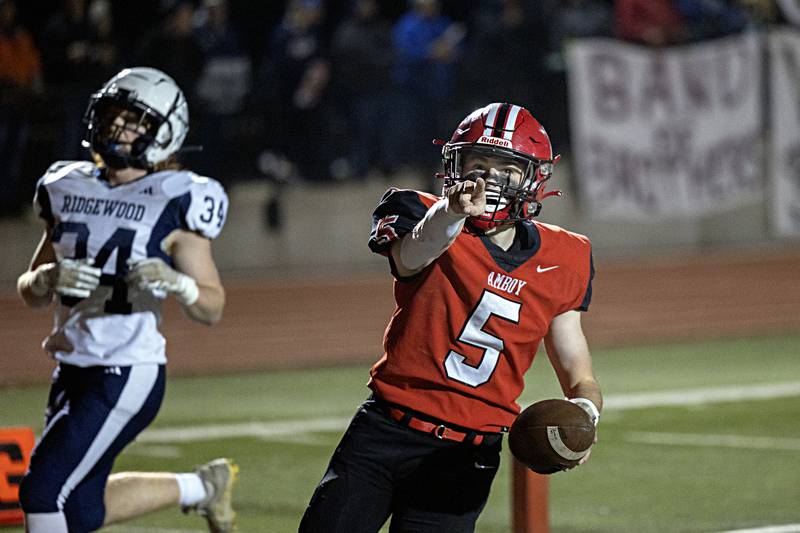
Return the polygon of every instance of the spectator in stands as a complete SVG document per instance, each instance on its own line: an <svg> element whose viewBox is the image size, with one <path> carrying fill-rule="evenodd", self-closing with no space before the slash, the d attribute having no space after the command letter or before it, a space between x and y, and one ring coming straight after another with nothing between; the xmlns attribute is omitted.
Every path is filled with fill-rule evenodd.
<svg viewBox="0 0 800 533"><path fill-rule="evenodd" d="M262 172L280 181L300 177L312 180L328 178L328 158L325 151L323 103L330 75L330 67L322 28L324 9L321 0L290 0L283 18L273 33L264 55L257 89L264 108L265 120L266 147L259 158L259 166Z"/></svg>
<svg viewBox="0 0 800 533"><path fill-rule="evenodd" d="M418 170L427 171L436 167L438 155L430 146L430 142L436 135L442 111L449 105L454 94L456 64L462 53L462 46L466 31L464 25L443 14L440 0L412 0L412 9L399 18L393 29L393 39L395 54L393 77L395 111L392 116L392 124L395 132L390 153L390 165L397 167L404 160Z"/></svg>
<svg viewBox="0 0 800 533"><path fill-rule="evenodd" d="M190 108L195 108L197 82L204 66L205 53L195 38L193 31L194 4L189 0L161 0L161 14L163 22L144 36L133 56L132 63L159 69L171 76L184 91Z"/></svg>
<svg viewBox="0 0 800 533"><path fill-rule="evenodd" d="M550 0L542 9L540 15L543 19L552 21L547 33L547 53L544 67L535 85L541 89L536 102L541 103L541 110L536 112L549 127L550 138L562 154L569 150L569 135L565 46L572 39L591 37L611 37L613 33L613 6L608 0Z"/></svg>
<svg viewBox="0 0 800 533"><path fill-rule="evenodd" d="M346 166L339 171L350 173L357 178L362 178L373 168L387 170L386 155L391 132L388 128L374 128L383 118L392 114L389 92L391 80L390 71L393 60L391 37L391 23L381 15L377 0L354 0L349 14L336 29L332 41L332 83L336 99L349 117L353 134L349 144L349 152L345 160L339 160Z"/></svg>
<svg viewBox="0 0 800 533"><path fill-rule="evenodd" d="M676 0L677 7L683 19L687 34L687 41L697 41L725 36L742 31L749 23L747 13L732 2L725 0Z"/></svg>
<svg viewBox="0 0 800 533"><path fill-rule="evenodd" d="M777 0L777 3L783 17L790 23L796 26L800 26L800 0Z"/></svg>
<svg viewBox="0 0 800 533"><path fill-rule="evenodd" d="M42 33L42 52L44 79L49 89L58 99L57 107L62 113L62 126L58 151L65 159L74 160L85 158L88 153L81 146L82 121L86 106L86 95L115 73L120 65L118 48L113 38L113 24L110 6L107 0L96 0L87 6L86 0L65 0L61 8L48 21Z"/></svg>
<svg viewBox="0 0 800 533"><path fill-rule="evenodd" d="M15 216L21 213L23 202L21 198L22 189L21 166L29 134L29 124L26 108L30 107L32 97L41 93L42 85L40 52L34 44L31 34L18 23L16 16L16 4L14 0L0 0L0 162L0 191L0 216Z"/></svg>
<svg viewBox="0 0 800 533"><path fill-rule="evenodd" d="M109 72L117 70L122 61L119 46L114 37L115 26L110 0L93 0L90 4L88 10L88 18L94 39L91 54L92 59L105 71Z"/></svg>
<svg viewBox="0 0 800 533"><path fill-rule="evenodd" d="M205 64L205 54L194 34L194 3L190 0L161 0L160 5L161 22L145 35L134 52L131 60L132 64L144 65L158 69L170 75L183 90L190 109L198 109L197 96L197 85ZM201 128L193 128L189 133L184 150L201 143ZM201 165L194 159L195 153L181 155L188 164L201 171Z"/></svg>
<svg viewBox="0 0 800 533"><path fill-rule="evenodd" d="M536 91L543 67L547 31L532 31L536 18L532 17L539 8L540 3L526 3L521 0L487 0L475 5L468 18L469 33L466 39L463 60L459 67L459 92L464 93L459 100L466 100L457 107L462 108L475 108L485 101L504 100L523 102L538 109ZM524 58L524 68L520 67L520 58ZM488 80L502 80L502 83L493 83Z"/></svg>
<svg viewBox="0 0 800 533"><path fill-rule="evenodd" d="M0 78L4 95L9 97L9 91L41 91L42 87L41 57L29 31L17 21L16 0L0 0Z"/></svg>
<svg viewBox="0 0 800 533"><path fill-rule="evenodd" d="M621 39L651 46L663 46L685 42L687 37L687 33L683 18L675 0L615 0L614 8L616 36Z"/></svg>
<svg viewBox="0 0 800 533"><path fill-rule="evenodd" d="M554 0L549 3L545 15L552 23L548 36L549 55L547 60L549 68L563 71L565 67L564 50L565 45L569 40L590 37L613 37L613 24L614 16L612 4L605 0Z"/></svg>
<svg viewBox="0 0 800 533"><path fill-rule="evenodd" d="M765 28L770 25L781 23L781 17L780 8L776 0L730 0L737 10L744 14L747 20L747 29ZM800 1L794 0L796 5L800 7Z"/></svg>
<svg viewBox="0 0 800 533"><path fill-rule="evenodd" d="M195 115L199 128L203 148L197 166L200 171L209 175L220 176L225 175L223 163L226 146L225 123L243 110L251 83L251 66L249 57L245 54L238 31L231 25L228 14L228 0L204 0L198 12L198 23L194 30L195 37L205 55L205 63L197 87L197 111Z"/></svg>

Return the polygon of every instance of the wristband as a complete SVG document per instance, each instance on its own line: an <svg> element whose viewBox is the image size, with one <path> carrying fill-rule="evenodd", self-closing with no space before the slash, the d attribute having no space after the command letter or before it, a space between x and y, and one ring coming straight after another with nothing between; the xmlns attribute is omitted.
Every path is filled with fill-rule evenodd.
<svg viewBox="0 0 800 533"><path fill-rule="evenodd" d="M177 289L175 292L176 299L184 306L189 306L195 303L199 297L199 289L195 280L191 277L182 273L178 273L177 282L176 281Z"/></svg>
<svg viewBox="0 0 800 533"><path fill-rule="evenodd" d="M579 397L567 399L572 403L574 403L584 409L589 415L592 422L596 426L599 421L600 413L595 404L590 400L586 398Z"/></svg>

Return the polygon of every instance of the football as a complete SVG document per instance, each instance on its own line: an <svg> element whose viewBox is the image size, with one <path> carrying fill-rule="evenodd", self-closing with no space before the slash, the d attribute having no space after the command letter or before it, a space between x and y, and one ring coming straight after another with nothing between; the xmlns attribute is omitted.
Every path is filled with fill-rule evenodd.
<svg viewBox="0 0 800 533"><path fill-rule="evenodd" d="M549 474L574 467L587 453L593 442L595 434L595 427L586 411L574 403L560 399L547 399L535 403L522 410L512 425L509 432L509 447L514 457L533 471L542 474Z"/></svg>

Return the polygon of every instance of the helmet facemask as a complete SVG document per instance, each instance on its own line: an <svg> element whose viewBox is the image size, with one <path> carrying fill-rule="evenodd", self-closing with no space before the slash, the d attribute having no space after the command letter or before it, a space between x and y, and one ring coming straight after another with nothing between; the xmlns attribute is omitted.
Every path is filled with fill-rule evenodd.
<svg viewBox="0 0 800 533"><path fill-rule="evenodd" d="M151 168L145 153L148 147L156 141L156 133L165 121L162 116L148 108L144 108L122 98L100 97L90 103L86 119L88 123L88 146L101 157L106 165L112 168L123 168L130 167L144 169Z"/></svg>
<svg viewBox="0 0 800 533"><path fill-rule="evenodd" d="M471 226L484 231L500 225L509 224L535 217L540 212L545 183L552 175L553 161L536 159L506 148L479 146L470 143L446 145L443 151L445 169L443 192L460 181L474 181L481 176L486 182L486 208L483 214L469 219ZM464 164L469 156L490 158L508 161L507 165L497 165L501 170L493 170L477 168L463 172Z"/></svg>

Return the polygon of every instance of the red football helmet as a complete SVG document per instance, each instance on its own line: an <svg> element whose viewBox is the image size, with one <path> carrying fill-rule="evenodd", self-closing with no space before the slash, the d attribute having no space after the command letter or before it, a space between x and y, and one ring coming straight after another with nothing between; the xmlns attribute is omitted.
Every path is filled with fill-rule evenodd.
<svg viewBox="0 0 800 533"><path fill-rule="evenodd" d="M484 230L500 225L532 218L538 214L541 208L541 202L545 197L560 194L559 192L545 194L545 182L551 177L553 168L560 156L553 157L552 147L547 133L538 121L523 107L507 103L493 103L474 111L462 121L442 150L444 169L444 191L459 181L480 177L480 171L471 171L467 177L461 174L465 157L474 154L496 158L510 159L524 168L521 182L517 185L506 182L487 187L487 205L483 215L469 218L471 225L477 229Z"/></svg>

